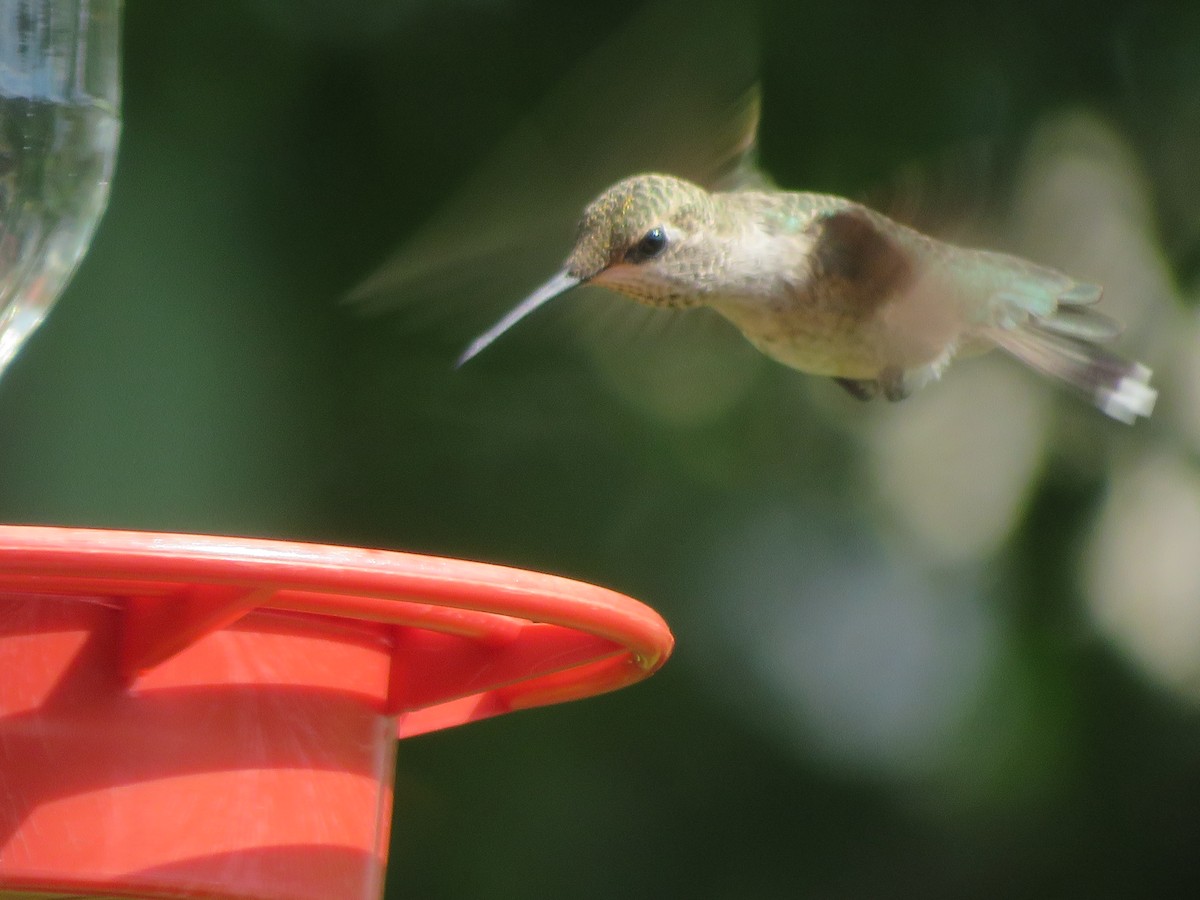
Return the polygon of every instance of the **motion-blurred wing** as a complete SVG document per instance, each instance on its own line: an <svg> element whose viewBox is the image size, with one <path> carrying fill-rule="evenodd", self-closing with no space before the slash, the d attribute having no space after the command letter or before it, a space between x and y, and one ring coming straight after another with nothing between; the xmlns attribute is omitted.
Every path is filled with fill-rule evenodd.
<svg viewBox="0 0 1200 900"><path fill-rule="evenodd" d="M750 5L720 1L692 3L675 0L651 6L592 53L522 122L424 227L405 243L391 259L350 294L350 301L377 308L422 305L434 300L467 330L521 297L559 268L570 247L576 221L586 203L611 183L636 172L662 171L726 189L758 183L752 157L759 112L755 20Z"/></svg>

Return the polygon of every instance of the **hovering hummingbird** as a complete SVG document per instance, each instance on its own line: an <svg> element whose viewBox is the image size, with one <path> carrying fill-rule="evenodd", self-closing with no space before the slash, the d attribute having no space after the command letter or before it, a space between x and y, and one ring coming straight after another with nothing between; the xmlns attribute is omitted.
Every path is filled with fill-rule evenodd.
<svg viewBox="0 0 1200 900"><path fill-rule="evenodd" d="M1102 290L1056 271L1001 253L962 249L927 236L860 204L831 195L781 191L754 164L760 109L753 17L745 15L750 3L659 2L584 61L425 229L351 295L356 302L397 294L414 299L444 291L477 273L486 277L488 294L510 281L514 292L556 262L551 241L529 241L529 234L565 232L594 188L629 172L673 171L623 178L587 204L576 228L575 244L558 272L472 343L458 360L461 366L529 313L577 285L601 286L653 307L709 307L737 327L763 353L795 369L832 378L855 397L899 400L939 376L952 360L997 347L1083 393L1111 417L1127 422L1150 414L1156 399L1149 368L1120 357L1105 346L1122 329L1094 307ZM656 72L656 90L628 100L643 84L620 76L625 71L640 79L649 66Z"/></svg>
<svg viewBox="0 0 1200 900"><path fill-rule="evenodd" d="M585 207L573 246L561 270L472 343L458 360L461 366L525 316L576 285L602 286L649 306L680 309L707 306L729 321L762 353L794 369L831 378L857 399L881 396L895 402L940 376L952 360L998 347L1038 371L1077 389L1110 417L1128 423L1151 414L1157 395L1147 366L1124 359L1103 345L1121 333L1119 324L1094 308L1102 289L1011 255L956 247L924 235L858 203L831 195L763 189L712 191L670 175L644 174L618 181Z"/></svg>

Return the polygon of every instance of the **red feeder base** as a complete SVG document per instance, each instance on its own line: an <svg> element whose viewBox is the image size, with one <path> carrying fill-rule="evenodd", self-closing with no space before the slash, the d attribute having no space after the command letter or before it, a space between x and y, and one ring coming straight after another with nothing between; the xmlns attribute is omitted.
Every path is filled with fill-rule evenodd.
<svg viewBox="0 0 1200 900"><path fill-rule="evenodd" d="M496 566L382 551L220 537L0 526L0 892L46 892L111 896L317 900L378 897L382 888L390 820L395 740L518 709L595 695L646 678L666 661L673 643L664 621L646 606L609 590L560 578Z"/></svg>

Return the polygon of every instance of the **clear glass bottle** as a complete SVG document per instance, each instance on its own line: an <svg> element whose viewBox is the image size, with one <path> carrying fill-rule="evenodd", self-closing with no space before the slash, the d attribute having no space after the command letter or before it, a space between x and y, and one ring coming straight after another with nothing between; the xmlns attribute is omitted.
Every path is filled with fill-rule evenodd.
<svg viewBox="0 0 1200 900"><path fill-rule="evenodd" d="M0 375L61 292L83 256L106 205L120 131L120 64L119 57L121 0L0 0Z"/></svg>

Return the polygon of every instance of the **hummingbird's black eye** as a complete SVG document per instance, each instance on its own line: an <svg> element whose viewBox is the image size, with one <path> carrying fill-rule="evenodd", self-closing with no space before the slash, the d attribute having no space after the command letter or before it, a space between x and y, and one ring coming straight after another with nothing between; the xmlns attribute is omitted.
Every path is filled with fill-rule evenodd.
<svg viewBox="0 0 1200 900"><path fill-rule="evenodd" d="M660 226L656 226L647 232L626 255L626 259L633 262L638 262L658 256L666 247L668 242L664 229Z"/></svg>

